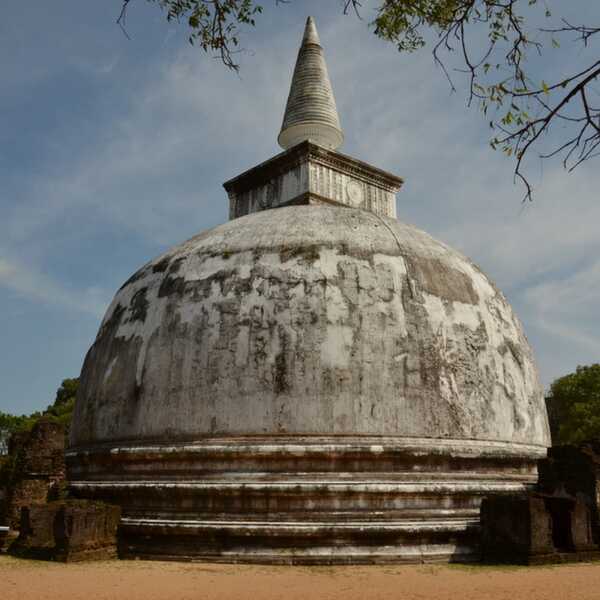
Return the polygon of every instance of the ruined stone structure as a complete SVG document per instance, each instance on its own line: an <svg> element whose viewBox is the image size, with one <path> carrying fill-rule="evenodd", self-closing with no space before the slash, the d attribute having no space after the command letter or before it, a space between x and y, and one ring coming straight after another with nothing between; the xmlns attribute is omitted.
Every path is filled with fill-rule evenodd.
<svg viewBox="0 0 600 600"><path fill-rule="evenodd" d="M482 545L482 558L489 562L504 562L532 564L600 559L600 522L599 517L600 495L600 448L598 442L589 442L576 446L555 446L549 449L548 457L538 462L539 478L537 490L521 496L494 496L484 499L481 511Z"/></svg>
<svg viewBox="0 0 600 600"><path fill-rule="evenodd" d="M230 221L198 235L143 266L117 292L84 363L67 458L72 492L82 497L104 499L122 506L123 556L240 561L319 563L445 560L472 560L478 556L479 510L482 496L526 491L537 482L536 460L546 455L549 438L544 401L530 347L510 306L492 282L468 259L418 229L395 220L395 196L403 180L336 151L343 138L315 24L309 19L297 62L281 134L282 154L224 184L230 199Z"/></svg>
<svg viewBox="0 0 600 600"><path fill-rule="evenodd" d="M600 443L596 441L583 443L578 446L569 445L555 446L549 449L547 458L539 462L539 490L545 494L574 499L579 498L590 511L590 515L593 539L595 544L600 544Z"/></svg>
<svg viewBox="0 0 600 600"><path fill-rule="evenodd" d="M45 503L61 485L65 476L65 430L62 425L42 418L28 431L20 432L12 435L9 442L8 453L9 457L5 467L9 471L6 476L3 500L0 504L0 523L8 525L15 530L19 527L21 508L36 503Z"/></svg>
<svg viewBox="0 0 600 600"><path fill-rule="evenodd" d="M518 564L544 564L596 560L600 559L598 547L593 541L593 530L590 509L582 497L560 496L532 492L519 496L492 496L484 498L481 509L482 547L482 560L493 563L500 562Z"/></svg>
<svg viewBox="0 0 600 600"><path fill-rule="evenodd" d="M119 507L110 505L79 500L64 500L40 504L33 504L22 509L19 536L10 549L11 554L28 558L66 562L76 562L90 560L104 560L117 557L117 534L121 512Z"/></svg>

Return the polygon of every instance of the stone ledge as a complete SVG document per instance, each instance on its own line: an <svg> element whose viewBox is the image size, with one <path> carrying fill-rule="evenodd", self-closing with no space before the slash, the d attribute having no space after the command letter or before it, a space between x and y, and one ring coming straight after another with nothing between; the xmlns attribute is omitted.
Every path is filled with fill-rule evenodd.
<svg viewBox="0 0 600 600"><path fill-rule="evenodd" d="M350 455L363 454L378 456L389 453L403 453L435 455L445 455L453 457L524 457L535 459L547 457L547 450L546 446L493 440L443 439L412 437L370 436L305 436L299 435L294 437L282 436L245 436L218 438L214 437L205 439L165 444L142 443L136 444L124 440L91 447L82 446L69 448L66 453L67 458L83 458L87 455L108 454L112 461L120 457L159 454L228 455L232 456L246 454L303 456L307 455L332 454Z"/></svg>
<svg viewBox="0 0 600 600"><path fill-rule="evenodd" d="M381 522L354 519L341 523L334 521L308 522L304 521L253 521L239 522L212 520L201 521L187 520L122 518L122 525L129 530L161 529L167 531L185 531L197 534L218 532L236 535L258 535L303 537L321 534L333 535L337 533L367 533L372 534L442 532L462 532L469 528L479 529L479 517L473 517L468 519L422 520L404 520Z"/></svg>
<svg viewBox="0 0 600 600"><path fill-rule="evenodd" d="M322 494L331 493L338 494L343 493L408 494L406 495L423 494L463 493L484 495L490 493L509 493L517 491L526 491L529 487L527 483L519 482L447 482L433 481L420 483L354 482L342 482L319 480L305 482L295 481L265 481L260 483L239 481L175 481L153 480L123 481L115 480L113 481L75 481L70 484L71 489L78 491L87 490L146 490L150 492L160 493L164 490L222 492L230 492L289 493L297 494L315 492Z"/></svg>
<svg viewBox="0 0 600 600"><path fill-rule="evenodd" d="M206 547L193 549L186 544L166 546L168 535L165 540L146 545L135 543L121 546L124 557L149 560L202 561L202 562L289 565L381 564L410 564L419 563L478 562L479 558L476 549L472 546L464 545L455 541L432 544L415 542L398 545L386 543L351 543L340 545L326 543L304 547L275 547L251 545L238 543L228 548L216 548Z"/></svg>

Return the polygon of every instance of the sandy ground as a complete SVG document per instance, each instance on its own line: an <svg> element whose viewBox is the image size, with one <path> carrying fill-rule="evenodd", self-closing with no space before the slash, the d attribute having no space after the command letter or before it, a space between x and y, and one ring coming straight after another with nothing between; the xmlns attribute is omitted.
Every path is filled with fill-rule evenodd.
<svg viewBox="0 0 600 600"><path fill-rule="evenodd" d="M220 600L230 599L271 600L279 599L368 600L373 599L426 600L600 600L600 563L536 567L416 566L279 567L131 561L116 561L69 565L21 560L2 556L0 560L0 599L5 600Z"/></svg>

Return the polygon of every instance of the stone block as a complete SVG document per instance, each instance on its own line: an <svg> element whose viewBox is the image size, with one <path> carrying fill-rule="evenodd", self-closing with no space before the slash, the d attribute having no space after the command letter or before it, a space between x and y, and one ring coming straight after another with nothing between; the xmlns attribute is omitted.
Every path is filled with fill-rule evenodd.
<svg viewBox="0 0 600 600"><path fill-rule="evenodd" d="M497 496L484 499L481 510L481 536L482 558L483 562L495 562L525 564L572 562L584 560L598 560L600 553L593 539L591 511L584 496L574 497L566 495L550 495L538 493L530 493L524 496Z"/></svg>
<svg viewBox="0 0 600 600"><path fill-rule="evenodd" d="M29 506L22 509L19 537L10 549L13 554L25 557L66 562L115 558L117 554L117 534L120 518L120 508L112 505L76 500L69 500Z"/></svg>
<svg viewBox="0 0 600 600"><path fill-rule="evenodd" d="M541 556L554 553L551 518L548 513L544 499L540 496L533 494L522 496L497 496L485 498L482 503L481 510L481 539L482 561L487 562L529 563L534 556Z"/></svg>
<svg viewBox="0 0 600 600"><path fill-rule="evenodd" d="M223 184L230 198L230 219L260 211L289 205L330 204L341 207L359 208L390 217L396 217L396 193L401 187L403 182L401 178L353 158L325 148L309 141L305 141L231 180Z"/></svg>
<svg viewBox="0 0 600 600"><path fill-rule="evenodd" d="M584 503L590 513L592 538L595 544L600 544L600 442L588 442L577 446L566 445L549 448L547 459L539 461L539 490L543 493L556 496L568 496Z"/></svg>
<svg viewBox="0 0 600 600"><path fill-rule="evenodd" d="M583 551L596 550L597 546L594 544L593 533L593 527L592 512L584 499L577 497L571 512L571 532L574 549L579 552Z"/></svg>

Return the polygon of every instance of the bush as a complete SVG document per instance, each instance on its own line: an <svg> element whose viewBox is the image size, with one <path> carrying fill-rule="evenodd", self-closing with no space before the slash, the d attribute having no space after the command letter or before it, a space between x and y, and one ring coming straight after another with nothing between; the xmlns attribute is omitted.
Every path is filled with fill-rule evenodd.
<svg viewBox="0 0 600 600"><path fill-rule="evenodd" d="M588 366L578 366L575 372L557 379L552 384L550 390L550 400L557 415L558 423L559 443L564 444L577 444L585 441L600 440L600 364L593 364Z"/></svg>
<svg viewBox="0 0 600 600"><path fill-rule="evenodd" d="M24 415L18 416L5 413L0 411L0 456L5 455L8 449L8 440L13 433L21 431L30 431L33 425L42 418L46 418L65 426L65 430L68 435L68 431L72 417L76 396L79 384L79 378L70 378L62 381L61 385L57 390L54 403L48 406L44 412L35 412L30 415Z"/></svg>

